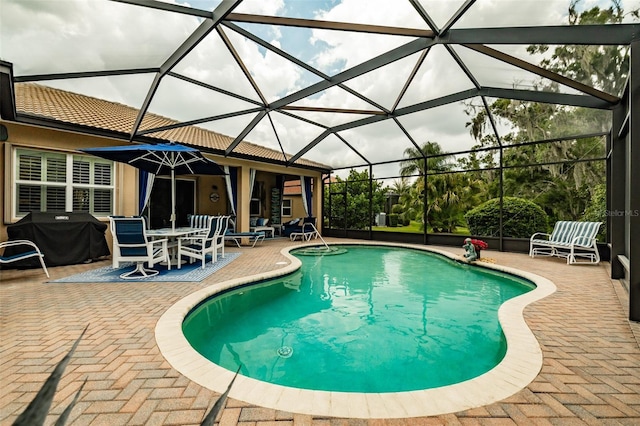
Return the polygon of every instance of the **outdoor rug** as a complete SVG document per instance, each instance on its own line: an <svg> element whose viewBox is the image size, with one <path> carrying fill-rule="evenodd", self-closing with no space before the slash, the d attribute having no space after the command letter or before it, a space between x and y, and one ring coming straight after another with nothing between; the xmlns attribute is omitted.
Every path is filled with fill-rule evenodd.
<svg viewBox="0 0 640 426"><path fill-rule="evenodd" d="M87 271L56 280L48 281L51 283L96 283L119 282L197 282L201 281L236 259L242 253L236 252L231 253L226 253L224 258L219 255L216 263L211 263L209 257L204 269L201 268L201 261L196 259L193 264L186 263L179 269L173 265L171 270L167 270L166 266L156 264L153 269L160 271L158 275L150 277L131 279L121 279L120 275L134 269L135 265L132 263L115 269L110 266L107 266Z"/></svg>

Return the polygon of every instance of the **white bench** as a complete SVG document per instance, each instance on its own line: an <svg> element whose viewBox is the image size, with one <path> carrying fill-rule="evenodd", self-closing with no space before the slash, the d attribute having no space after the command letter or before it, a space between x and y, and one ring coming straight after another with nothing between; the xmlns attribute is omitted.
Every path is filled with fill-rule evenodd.
<svg viewBox="0 0 640 426"><path fill-rule="evenodd" d="M598 264L600 260L596 239L601 223L597 222L557 221L551 234L541 233L536 233L531 236L530 241L530 248L529 255L534 258L536 255L543 256L554 256L566 258L568 264L585 263ZM586 261L580 261L577 259L586 259Z"/></svg>

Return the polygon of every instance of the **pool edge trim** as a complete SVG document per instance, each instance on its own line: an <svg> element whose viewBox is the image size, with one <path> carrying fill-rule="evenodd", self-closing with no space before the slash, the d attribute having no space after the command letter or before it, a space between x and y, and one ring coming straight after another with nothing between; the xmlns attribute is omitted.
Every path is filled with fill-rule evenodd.
<svg viewBox="0 0 640 426"><path fill-rule="evenodd" d="M244 376L238 376L228 396L258 406L296 413L333 417L375 419L407 418L439 415L462 411L490 404L511 396L524 388L536 378L542 368L543 356L538 342L522 315L526 306L544 298L556 291L556 286L549 280L536 274L505 266L481 262L478 266L511 274L530 280L537 286L534 290L503 303L498 312L499 320L507 341L507 351L502 361L491 370L475 378L456 384L423 390L389 393L362 393L319 391L300 389L271 384ZM156 343L165 359L181 374L204 387L220 393L224 392L235 373L210 362L191 347L182 332L182 323L186 315L206 298L235 287L288 274L300 268L301 262L288 252L295 248L318 245L311 243L287 247L280 251L291 263L279 269L218 283L189 294L171 306L159 319L155 328ZM443 250L410 244L375 242L341 242L337 245L373 245L408 248L437 253L454 260L460 260L459 256Z"/></svg>

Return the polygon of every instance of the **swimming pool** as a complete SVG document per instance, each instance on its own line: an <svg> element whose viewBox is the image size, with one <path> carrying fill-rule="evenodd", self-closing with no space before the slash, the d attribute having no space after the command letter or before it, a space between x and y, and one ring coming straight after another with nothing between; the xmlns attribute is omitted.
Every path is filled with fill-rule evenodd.
<svg viewBox="0 0 640 426"><path fill-rule="evenodd" d="M537 287L524 295L509 299L500 308L498 314L507 344L506 354L496 367L476 377L461 382L428 389L366 393L355 391L331 390L310 390L270 383L243 375L238 377L231 391L231 397L261 406L302 413L343 417L376 418L391 418L433 415L462 410L491 403L509 396L526 386L538 374L542 361L542 355L538 344L522 317L522 311L526 305L555 291L553 283L539 276L495 265L485 265L488 271L502 270L534 282ZM188 296L177 303L162 316L156 328L156 339L162 353L172 366L192 380L211 389L222 392L233 376L233 372L210 362L191 347L182 332L182 325L189 312L202 305L203 301L214 295L226 292L234 292L237 287L286 274L295 273L301 265L299 260L283 249L283 254L289 258L290 264L278 271L230 281L209 287ZM419 247L394 244L382 244L388 247L403 247L428 251L435 251ZM457 256L444 252L440 252L452 258Z"/></svg>
<svg viewBox="0 0 640 426"><path fill-rule="evenodd" d="M255 379L281 385L314 390L349 392L401 392L445 386L479 376L497 365L506 353L506 343L498 319L497 310L505 301L533 290L535 286L530 282L514 276L456 262L439 254L406 248L371 246L336 246L341 256L300 256L300 250L291 251L303 262L301 268L292 274L263 283L230 291L205 301L188 315L183 324L183 330L191 346L208 359L223 367Z"/></svg>

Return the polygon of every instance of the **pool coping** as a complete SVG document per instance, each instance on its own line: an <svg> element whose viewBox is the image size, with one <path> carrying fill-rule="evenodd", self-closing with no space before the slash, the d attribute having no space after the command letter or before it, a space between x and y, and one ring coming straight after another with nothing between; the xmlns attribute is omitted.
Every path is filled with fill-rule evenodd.
<svg viewBox="0 0 640 426"><path fill-rule="evenodd" d="M259 406L295 413L348 418L380 419L420 417L457 412L490 404L513 395L531 383L540 372L543 360L541 349L535 337L524 320L523 311L526 306L557 291L555 284L549 280L533 273L486 262L475 262L480 267L505 272L530 280L537 286L534 290L505 302L499 309L498 316L507 341L507 352L502 361L493 369L475 378L456 384L424 390L388 393L366 393L319 391L292 388L264 382L238 374L228 397ZM158 320L155 330L156 341L161 353L173 368L199 385L220 393L225 391L235 373L219 366L206 359L192 348L182 332L182 323L186 315L205 299L226 290L250 283L284 275L298 270L302 263L288 252L294 249L319 244L311 243L283 248L281 254L291 262L277 270L248 276L215 284L192 293L172 305ZM429 247L409 244L370 242L341 242L336 245L373 245L408 248L437 253L455 260L462 258L450 252Z"/></svg>

